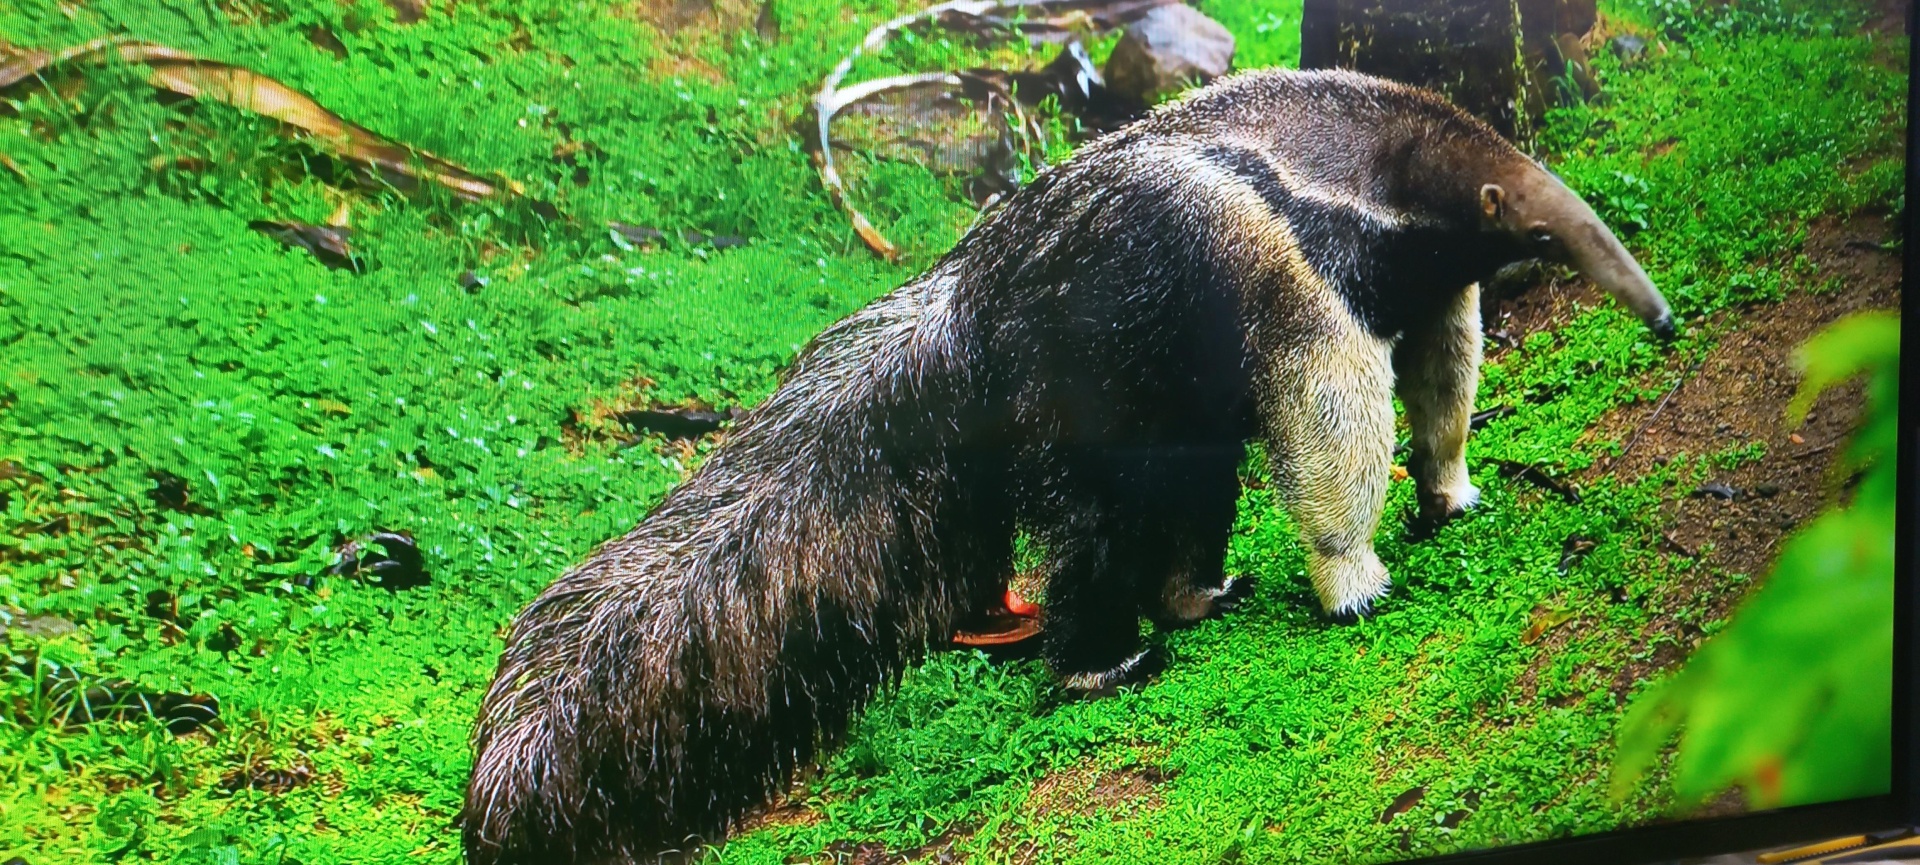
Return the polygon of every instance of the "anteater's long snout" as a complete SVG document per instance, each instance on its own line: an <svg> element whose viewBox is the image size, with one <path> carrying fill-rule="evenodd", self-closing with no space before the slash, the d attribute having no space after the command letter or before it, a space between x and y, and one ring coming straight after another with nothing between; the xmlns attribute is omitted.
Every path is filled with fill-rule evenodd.
<svg viewBox="0 0 1920 865"><path fill-rule="evenodd" d="M1570 263L1638 316L1655 335L1664 340L1673 339L1678 333L1669 305L1643 269L1608 228L1595 217L1577 226L1567 239Z"/></svg>
<svg viewBox="0 0 1920 865"><path fill-rule="evenodd" d="M1561 208L1565 222L1559 233L1566 249L1567 263L1585 275L1638 316L1654 334L1663 340L1669 340L1677 336L1677 328L1668 303L1643 269L1613 233L1584 201L1556 181L1567 199Z"/></svg>

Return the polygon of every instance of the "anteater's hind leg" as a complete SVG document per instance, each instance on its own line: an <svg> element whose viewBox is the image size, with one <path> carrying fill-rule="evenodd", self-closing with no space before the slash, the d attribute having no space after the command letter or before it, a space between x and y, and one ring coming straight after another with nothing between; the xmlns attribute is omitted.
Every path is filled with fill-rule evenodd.
<svg viewBox="0 0 1920 865"><path fill-rule="evenodd" d="M1165 546L1164 578L1147 584L1143 606L1161 627L1180 627L1232 609L1252 591L1253 579L1227 576L1223 568L1226 548L1234 520L1239 489L1238 465L1246 449L1237 441L1213 444L1173 445L1162 448L1154 462L1157 467L1148 502L1156 511L1153 525Z"/></svg>
<svg viewBox="0 0 1920 865"><path fill-rule="evenodd" d="M1393 351L1398 392L1405 407L1411 435L1410 473L1415 480L1420 511L1415 533L1422 533L1476 505L1480 493L1470 481L1464 456L1482 352L1482 341L1478 286L1470 286L1432 322L1409 330Z"/></svg>
<svg viewBox="0 0 1920 865"><path fill-rule="evenodd" d="M1138 542L1137 525L1105 515L1086 514L1062 527L1067 532L1050 543L1043 651L1048 663L1069 690L1099 691L1136 681L1154 672L1155 663L1140 637L1140 610L1134 588L1144 576L1142 566L1147 552Z"/></svg>
<svg viewBox="0 0 1920 865"><path fill-rule="evenodd" d="M1043 655L1069 690L1102 691L1143 678L1154 671L1156 662L1142 643L1140 632L1140 588L1163 576L1167 549L1153 522L1153 511L1141 505L1140 487L1126 457L1102 452L1071 455L1057 460L1043 523L1036 527L1047 550Z"/></svg>

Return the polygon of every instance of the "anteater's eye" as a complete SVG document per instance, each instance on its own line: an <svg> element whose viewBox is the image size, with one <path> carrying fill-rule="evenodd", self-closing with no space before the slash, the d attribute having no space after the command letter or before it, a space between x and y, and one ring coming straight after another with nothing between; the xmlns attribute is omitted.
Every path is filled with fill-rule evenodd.
<svg viewBox="0 0 1920 865"><path fill-rule="evenodd" d="M1554 239L1552 234L1546 228L1535 228L1529 234L1529 239L1534 245L1543 246L1550 244Z"/></svg>

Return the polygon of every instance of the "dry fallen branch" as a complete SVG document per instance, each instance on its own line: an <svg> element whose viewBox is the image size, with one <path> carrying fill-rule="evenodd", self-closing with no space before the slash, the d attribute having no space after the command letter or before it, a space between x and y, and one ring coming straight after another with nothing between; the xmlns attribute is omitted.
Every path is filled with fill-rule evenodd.
<svg viewBox="0 0 1920 865"><path fill-rule="evenodd" d="M983 35L992 32L1019 31L1035 42L1066 42L1085 32L1107 32L1121 27L1160 6L1173 5L1183 0L1031 0L1025 2L995 3L993 9L978 15L945 15L939 23L951 29Z"/></svg>
<svg viewBox="0 0 1920 865"><path fill-rule="evenodd" d="M899 250L851 203L844 184L834 164L829 131L832 118L842 107L881 92L929 84L960 85L959 77L950 73L931 73L893 77L863 83L843 91L837 90L838 81L850 69L852 58L860 52L856 49L855 53L834 70L814 102L818 122L819 146L814 157L822 182L835 204L847 213L856 232L868 248L887 261L896 261ZM872 44L875 38L870 34L866 44Z"/></svg>
<svg viewBox="0 0 1920 865"><path fill-rule="evenodd" d="M970 85L986 93L1005 104L1029 142L1029 155L1037 166L1044 165L1033 148L1042 136L1040 128L1023 110L1004 80L981 71L921 73L888 77L841 88L841 84L860 56L882 50L895 33L928 22L950 29L981 34L1015 29L1049 41L1052 35L1069 35L1078 29L1109 30L1143 15L1150 9L1176 0L950 0L915 13L899 16L876 27L828 74L814 100L818 139L814 159L823 184L836 205L846 212L857 234L872 252L891 262L897 259L899 250L851 203L845 184L834 163L830 129L834 116L847 106L886 92L937 85L964 90Z"/></svg>
<svg viewBox="0 0 1920 865"><path fill-rule="evenodd" d="M148 83L157 88L188 97L214 101L272 118L307 135L318 146L336 156L364 166L387 177L436 183L466 200L484 199L504 190L519 195L525 192L517 182L485 180L454 164L419 149L396 143L339 117L304 94L275 79L235 66L202 58L165 46L110 37L55 51L31 51L0 63L0 90L40 74L50 67L78 60L98 61L112 58L149 67Z"/></svg>
<svg viewBox="0 0 1920 865"><path fill-rule="evenodd" d="M1499 474L1505 477L1523 480L1539 488L1555 494L1568 503L1577 504L1583 500L1575 487L1549 474L1538 465L1505 459L1496 459L1491 461L1498 467Z"/></svg>
<svg viewBox="0 0 1920 865"><path fill-rule="evenodd" d="M987 93L989 111L998 101L1014 116L1016 125L1029 136L1028 141L1038 141L1042 133L1037 121L1029 117L1003 83L972 71L910 74L866 81L843 89L824 92L816 101L816 110L819 114L820 138L815 160L825 186L836 204L848 213L856 231L871 250L890 261L897 259L898 251L848 199L845 184L834 165L828 129L832 118L843 108L888 92L931 86L940 86L963 91L971 84ZM1043 164L1038 154L1030 150L1029 155L1037 165Z"/></svg>

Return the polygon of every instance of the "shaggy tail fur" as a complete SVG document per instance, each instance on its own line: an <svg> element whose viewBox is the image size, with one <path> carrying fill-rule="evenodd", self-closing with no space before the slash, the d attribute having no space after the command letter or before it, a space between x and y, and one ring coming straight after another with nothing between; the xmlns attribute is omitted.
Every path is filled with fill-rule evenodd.
<svg viewBox="0 0 1920 865"><path fill-rule="evenodd" d="M1009 529L994 522L1005 508L968 500L970 466L949 445L966 397L967 341L947 282L929 274L833 327L807 348L779 390L633 531L603 546L543 592L515 621L475 732L476 759L463 816L465 846L472 865L652 862L717 839L736 819L790 784L793 772L848 726L855 712L1003 574Z"/></svg>

